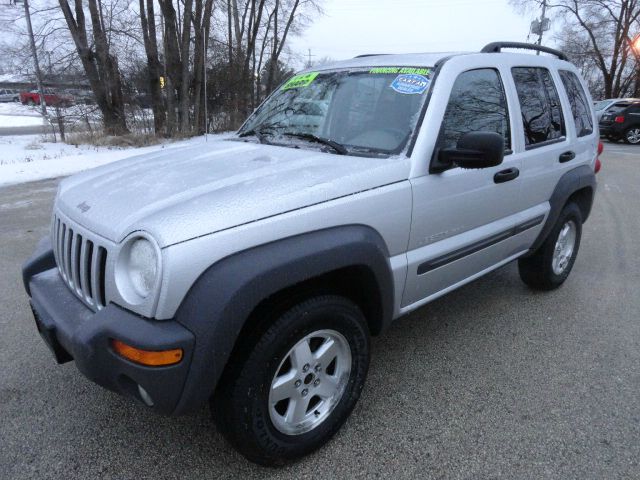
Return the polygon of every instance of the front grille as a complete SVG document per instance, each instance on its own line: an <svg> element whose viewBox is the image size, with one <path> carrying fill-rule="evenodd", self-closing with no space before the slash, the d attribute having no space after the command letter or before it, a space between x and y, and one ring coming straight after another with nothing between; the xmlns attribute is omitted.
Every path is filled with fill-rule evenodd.
<svg viewBox="0 0 640 480"><path fill-rule="evenodd" d="M71 290L89 306L98 310L106 306L105 289L105 272L107 257L107 250L86 237L78 230L54 214L52 229L52 241L55 258L60 274Z"/></svg>

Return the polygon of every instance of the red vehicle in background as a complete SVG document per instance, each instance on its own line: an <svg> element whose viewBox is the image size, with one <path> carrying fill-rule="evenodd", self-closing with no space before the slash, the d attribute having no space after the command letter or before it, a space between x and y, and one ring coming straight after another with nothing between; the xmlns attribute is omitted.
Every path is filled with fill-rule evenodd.
<svg viewBox="0 0 640 480"><path fill-rule="evenodd" d="M73 103L73 98L69 95L59 94L50 88L44 88L44 98L47 105L65 107L71 106ZM40 105L41 102L40 97L40 93L36 88L27 92L20 92L20 100L23 105Z"/></svg>

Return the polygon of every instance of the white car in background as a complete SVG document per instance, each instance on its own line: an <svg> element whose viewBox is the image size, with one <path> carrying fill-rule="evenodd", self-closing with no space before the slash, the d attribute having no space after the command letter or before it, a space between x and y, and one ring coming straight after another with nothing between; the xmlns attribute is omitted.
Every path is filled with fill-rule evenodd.
<svg viewBox="0 0 640 480"><path fill-rule="evenodd" d="M0 102L18 102L19 100L19 93L17 90L11 89L0 89Z"/></svg>

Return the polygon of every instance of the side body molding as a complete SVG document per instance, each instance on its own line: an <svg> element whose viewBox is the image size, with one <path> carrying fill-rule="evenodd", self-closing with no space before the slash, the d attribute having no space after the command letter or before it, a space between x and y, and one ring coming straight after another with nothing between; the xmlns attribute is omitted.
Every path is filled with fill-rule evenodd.
<svg viewBox="0 0 640 480"><path fill-rule="evenodd" d="M394 288L387 247L380 235L370 227L359 225L349 225L311 232L259 246L224 258L207 269L193 285L177 311L175 319L193 333L196 339L190 370L181 399L174 413L183 413L206 403L213 391L223 371L245 322L257 305L277 292L318 276L346 267L361 267L375 280L376 291L369 293L378 297L379 306L369 320L374 334L384 329L392 320L394 300Z"/></svg>
<svg viewBox="0 0 640 480"><path fill-rule="evenodd" d="M556 222L562 209L570 197L575 193L579 191L583 192L578 200L578 203L583 215L583 222L586 221L590 213L596 188L596 180L594 171L592 167L588 165L582 165L565 173L558 182L550 198L550 211L543 228L530 249L530 252L534 252L545 240Z"/></svg>

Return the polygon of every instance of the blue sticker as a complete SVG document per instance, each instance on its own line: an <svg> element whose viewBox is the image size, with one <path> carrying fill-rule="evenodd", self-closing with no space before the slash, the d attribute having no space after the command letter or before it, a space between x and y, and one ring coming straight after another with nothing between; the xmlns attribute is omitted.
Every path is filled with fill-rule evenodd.
<svg viewBox="0 0 640 480"><path fill-rule="evenodd" d="M402 94L421 94L425 92L430 82L430 80L424 76L416 74L402 74L397 76L390 86L395 91Z"/></svg>

